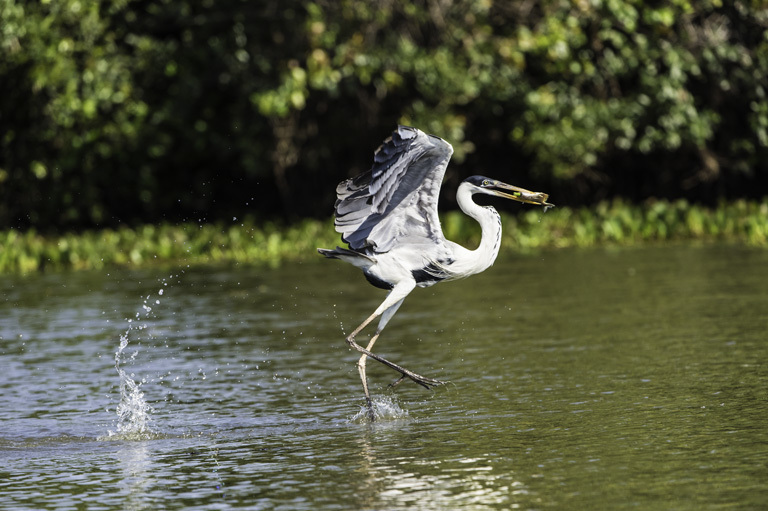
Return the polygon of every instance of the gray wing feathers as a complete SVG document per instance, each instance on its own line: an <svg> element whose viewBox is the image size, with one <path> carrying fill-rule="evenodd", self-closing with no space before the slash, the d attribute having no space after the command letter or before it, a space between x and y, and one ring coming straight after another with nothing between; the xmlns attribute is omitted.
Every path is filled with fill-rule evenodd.
<svg viewBox="0 0 768 511"><path fill-rule="evenodd" d="M400 126L376 151L372 168L361 176L341 182L337 188L336 214L335 225L343 240L354 250L370 249L379 253L391 250L398 242L408 238L410 243L423 239L443 240L436 208L440 188L448 162L453 151L451 145L437 137L427 135L417 129Z"/></svg>

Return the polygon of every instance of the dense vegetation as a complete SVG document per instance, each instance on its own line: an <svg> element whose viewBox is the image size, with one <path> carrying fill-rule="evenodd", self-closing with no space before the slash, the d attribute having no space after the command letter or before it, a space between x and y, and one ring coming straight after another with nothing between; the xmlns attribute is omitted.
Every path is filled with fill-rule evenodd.
<svg viewBox="0 0 768 511"><path fill-rule="evenodd" d="M263 220L329 217L336 181L366 169L373 149L399 121L445 137L457 150L444 187L450 192L465 175L480 172L550 194L557 205L578 207L621 196L631 205L652 197L712 205L721 200L762 199L768 186L768 13L762 0L674 0L667 2L631 0L551 0L508 2L485 0L418 0L411 2L352 0L39 0L0 0L0 227L12 238L3 242L6 254L17 236L36 240L41 235L7 230L32 228L44 233L62 229L112 228L116 240L125 224L193 222L159 229L195 230L198 220L221 222L249 214ZM561 210L543 216L544 220L580 210ZM67 250L49 259L73 257Z"/></svg>
<svg viewBox="0 0 768 511"><path fill-rule="evenodd" d="M315 247L332 247L340 242L330 221L306 220L290 227L271 223L255 222L250 218L243 221L200 224L194 223L147 225L134 229L125 227L56 235L41 235L33 230L0 232L0 273L23 273L40 270L95 269L121 266L223 264L277 265L283 262L320 259ZM545 213L539 208L528 208L520 215L503 214L504 228L502 250L533 250L568 247L581 247L693 240L700 242L725 242L768 247L768 202L734 201L713 209L698 206L679 200L674 202L654 201L637 206L620 201L603 202L591 208L556 208ZM454 210L442 216L443 230L448 238L469 246L476 246L479 241L479 227L473 220Z"/></svg>

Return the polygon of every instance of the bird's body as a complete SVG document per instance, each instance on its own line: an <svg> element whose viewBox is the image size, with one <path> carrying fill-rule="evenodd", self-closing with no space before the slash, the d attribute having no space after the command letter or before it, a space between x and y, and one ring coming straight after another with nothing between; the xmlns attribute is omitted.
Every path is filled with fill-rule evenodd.
<svg viewBox="0 0 768 511"><path fill-rule="evenodd" d="M375 151L373 168L360 176L341 182L337 188L335 226L349 248L317 249L327 257L341 259L360 268L369 282L377 287L389 290L387 297L374 313L347 337L347 343L362 353L358 366L372 419L373 414L365 373L365 358L369 356L402 373L401 380L407 377L427 388L444 383L417 375L370 352L374 342L409 293L416 287L428 287L439 282L464 278L483 271L492 265L498 255L501 239L501 219L494 207L477 205L471 198L474 193L484 193L549 207L546 194L532 192L480 176L473 176L462 182L457 191L457 201L462 211L479 222L482 232L481 242L477 249L471 250L446 239L441 230L437 207L440 187L453 149L446 141L413 128L401 126ZM355 336L377 316L381 316L377 330L365 349L354 341Z"/></svg>

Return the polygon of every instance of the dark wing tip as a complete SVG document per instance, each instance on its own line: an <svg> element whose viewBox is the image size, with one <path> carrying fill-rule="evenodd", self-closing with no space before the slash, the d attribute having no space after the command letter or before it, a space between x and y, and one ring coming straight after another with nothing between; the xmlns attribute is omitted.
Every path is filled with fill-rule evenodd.
<svg viewBox="0 0 768 511"><path fill-rule="evenodd" d="M374 163L380 163L388 159L396 153L402 150L402 146L408 146L416 141L417 138L422 137L426 141L430 141L434 148L446 153L450 156L453 152L453 148L448 142L441 138L434 135L429 135L416 128L399 124L396 129L383 142L374 152Z"/></svg>
<svg viewBox="0 0 768 511"><path fill-rule="evenodd" d="M401 139L405 140L413 138L418 136L419 130L415 128L407 126L402 125L398 125L397 130L394 132L397 133Z"/></svg>
<svg viewBox="0 0 768 511"><path fill-rule="evenodd" d="M399 125L383 142L374 152L374 163L381 163L389 159L397 153L401 151L403 146L409 145L420 133L418 129L406 126Z"/></svg>

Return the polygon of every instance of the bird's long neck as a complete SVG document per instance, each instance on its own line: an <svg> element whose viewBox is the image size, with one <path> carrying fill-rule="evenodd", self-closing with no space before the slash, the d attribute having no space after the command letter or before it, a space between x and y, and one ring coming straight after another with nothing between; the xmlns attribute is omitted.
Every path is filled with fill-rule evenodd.
<svg viewBox="0 0 768 511"><path fill-rule="evenodd" d="M463 212L474 219L480 224L482 233L480 244L475 250L467 250L466 261L461 262L473 273L478 273L488 268L494 263L500 248L502 228L500 215L493 207L477 205L472 198L470 187L461 185L457 191L457 201Z"/></svg>

